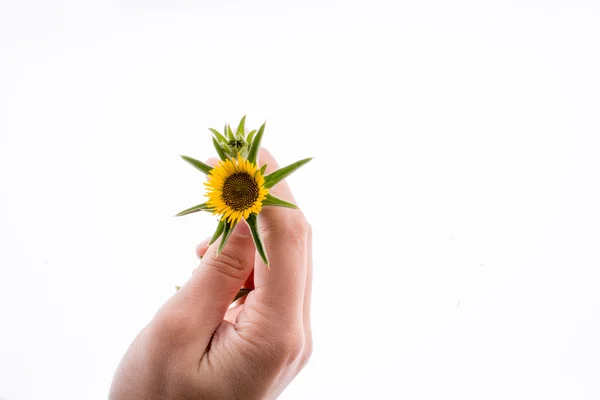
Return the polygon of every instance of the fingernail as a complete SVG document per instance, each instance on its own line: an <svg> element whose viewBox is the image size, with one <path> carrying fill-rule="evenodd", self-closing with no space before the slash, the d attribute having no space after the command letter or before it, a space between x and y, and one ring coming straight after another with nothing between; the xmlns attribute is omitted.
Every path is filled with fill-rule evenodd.
<svg viewBox="0 0 600 400"><path fill-rule="evenodd" d="M236 226L232 234L236 235L237 236L249 236L251 235L250 230L246 222L244 221L240 221Z"/></svg>

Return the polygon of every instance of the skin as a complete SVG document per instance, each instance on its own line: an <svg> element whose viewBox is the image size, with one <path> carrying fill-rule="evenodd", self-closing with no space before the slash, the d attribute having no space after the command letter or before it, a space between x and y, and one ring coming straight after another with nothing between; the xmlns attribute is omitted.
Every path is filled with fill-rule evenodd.
<svg viewBox="0 0 600 400"><path fill-rule="evenodd" d="M240 222L218 258L216 252L219 240L209 248L208 239L201 243L196 250L201 262L185 285L159 309L155 316L137 336L122 359L113 379L109 397L113 400L138 399L275 399L306 364L312 352L312 342L310 322L310 305L312 274L312 230L301 211L277 207L266 207L259 215L260 229L270 261L270 271L257 254L247 224ZM271 189L271 193L285 200L295 202L288 185L282 182ZM268 151L261 150L260 161L268 165L267 174L279 168ZM255 288L250 294L230 308L230 303L241 287Z"/></svg>

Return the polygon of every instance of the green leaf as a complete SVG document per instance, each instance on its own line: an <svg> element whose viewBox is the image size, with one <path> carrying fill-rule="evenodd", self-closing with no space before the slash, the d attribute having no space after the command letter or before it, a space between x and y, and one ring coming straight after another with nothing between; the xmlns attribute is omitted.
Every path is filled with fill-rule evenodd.
<svg viewBox="0 0 600 400"><path fill-rule="evenodd" d="M260 169L259 171L261 175L264 175L265 172L267 167L267 164L264 164Z"/></svg>
<svg viewBox="0 0 600 400"><path fill-rule="evenodd" d="M248 161L255 164L257 163L257 157L265 127L266 123L266 121L259 129L253 141L250 145L250 149L248 155Z"/></svg>
<svg viewBox="0 0 600 400"><path fill-rule="evenodd" d="M243 288L241 288L236 295L232 302L232 303L245 296L249 294L253 289Z"/></svg>
<svg viewBox="0 0 600 400"><path fill-rule="evenodd" d="M244 137L245 133L245 122L246 116L243 116L237 128L237 134L241 135L242 139Z"/></svg>
<svg viewBox="0 0 600 400"><path fill-rule="evenodd" d="M247 146L250 146L255 135L257 131L256 130L252 130L248 135L246 140Z"/></svg>
<svg viewBox="0 0 600 400"><path fill-rule="evenodd" d="M226 125L227 129L227 136L229 140L235 140L235 137L231 128L229 124Z"/></svg>
<svg viewBox="0 0 600 400"><path fill-rule="evenodd" d="M277 206L289 208L293 209L297 209L298 208L295 204L288 202L270 194L267 194L266 198L262 201L262 205L265 206Z"/></svg>
<svg viewBox="0 0 600 400"><path fill-rule="evenodd" d="M215 138L212 139L214 147L218 154L220 159L222 160L226 160L227 159L227 155L224 153L223 149L220 144L219 144Z"/></svg>
<svg viewBox="0 0 600 400"><path fill-rule="evenodd" d="M221 220L219 223L215 232L209 243L209 245L213 244L221 235L223 233L225 225L225 222Z"/></svg>
<svg viewBox="0 0 600 400"><path fill-rule="evenodd" d="M266 266L269 267L268 258L264 248L264 245L260 236L258 223L258 219L256 214L251 214L246 220L249 226L251 231L252 237L254 241L256 249Z"/></svg>
<svg viewBox="0 0 600 400"><path fill-rule="evenodd" d="M228 142L226 138L220 133L216 130L212 128L209 128L209 130L213 133L216 138L220 143L227 144Z"/></svg>
<svg viewBox="0 0 600 400"><path fill-rule="evenodd" d="M270 188L279 182L284 179L296 170L307 163L314 158L307 158L302 160L298 161L280 169L266 176L265 177L265 187Z"/></svg>
<svg viewBox="0 0 600 400"><path fill-rule="evenodd" d="M206 174L207 174L214 168L200 161L193 158L187 156L181 155L181 156L185 161L189 163L202 172Z"/></svg>
<svg viewBox="0 0 600 400"><path fill-rule="evenodd" d="M190 214L195 213L201 211L211 211L213 210L209 207L208 207L207 203L203 203L187 209L177 214L176 216L181 216Z"/></svg>
<svg viewBox="0 0 600 400"><path fill-rule="evenodd" d="M232 227L230 223L226 222L225 222L223 234L223 236L219 245L218 249L217 254L220 254L224 248L230 236L234 229L236 224L235 223Z"/></svg>
<svg viewBox="0 0 600 400"><path fill-rule="evenodd" d="M226 137L227 141L227 142L231 139L233 139L229 137L227 126L229 125L225 124L224 126L224 130L223 135Z"/></svg>

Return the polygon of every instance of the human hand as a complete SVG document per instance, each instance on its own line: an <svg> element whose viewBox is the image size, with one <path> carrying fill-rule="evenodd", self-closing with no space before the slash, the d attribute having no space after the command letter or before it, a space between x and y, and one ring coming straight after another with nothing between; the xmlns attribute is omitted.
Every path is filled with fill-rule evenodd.
<svg viewBox="0 0 600 400"><path fill-rule="evenodd" d="M160 308L153 319L137 336L125 354L114 376L109 399L275 399L305 365L313 351L310 322L310 306L312 271L311 228L301 211L277 207L266 207L259 215L260 230L270 262L270 271L256 252L248 226L244 223L238 224L221 254L217 256L218 242L209 247L205 244L198 247L198 254L204 257L188 282ZM286 182L281 182L270 190L273 194L285 200L295 202ZM261 164L267 163L267 173L279 168L269 152L262 150L260 156ZM231 301L243 285L255 289L229 309Z"/></svg>

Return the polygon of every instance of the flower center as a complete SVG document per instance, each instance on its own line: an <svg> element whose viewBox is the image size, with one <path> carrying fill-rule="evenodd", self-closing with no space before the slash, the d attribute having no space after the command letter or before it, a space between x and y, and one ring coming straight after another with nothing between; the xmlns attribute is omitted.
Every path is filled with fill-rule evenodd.
<svg viewBox="0 0 600 400"><path fill-rule="evenodd" d="M243 172L239 172L233 174L226 179L223 186L222 197L225 203L234 210L239 211L245 210L251 207L259 197L259 189L258 185L255 181L249 174Z"/></svg>

